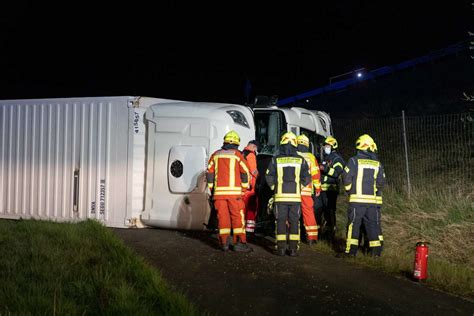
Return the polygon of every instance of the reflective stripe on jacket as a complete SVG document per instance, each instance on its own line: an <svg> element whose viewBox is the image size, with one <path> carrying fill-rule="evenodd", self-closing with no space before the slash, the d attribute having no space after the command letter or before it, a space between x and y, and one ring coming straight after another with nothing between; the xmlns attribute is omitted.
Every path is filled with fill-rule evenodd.
<svg viewBox="0 0 474 316"><path fill-rule="evenodd" d="M376 204L378 205L382 205L383 203L381 192L381 190L377 190L376 195ZM385 178L385 175L384 176Z"/></svg>
<svg viewBox="0 0 474 316"><path fill-rule="evenodd" d="M274 202L301 202L301 189L311 183L311 177L309 171L308 165L305 160L305 159L298 155L293 156L289 156L277 155L279 156L273 157L266 172L266 180L271 189L274 190Z"/></svg>
<svg viewBox="0 0 474 316"><path fill-rule="evenodd" d="M298 152L298 154L304 158L308 165L309 171L310 169L311 179L311 183L307 186L304 187L301 192L301 195L307 196L311 196L315 192L319 193L321 190L321 188L319 166L314 155L312 153L308 152Z"/></svg>
<svg viewBox="0 0 474 316"><path fill-rule="evenodd" d="M213 154L209 160L206 176L209 188L213 191L213 199L222 199L232 197L240 197L243 191L248 188L249 170L244 157L238 149L220 149L213 153Z"/></svg>
<svg viewBox="0 0 474 316"><path fill-rule="evenodd" d="M257 165L256 156L255 152L251 150L246 147L243 152L242 151L244 157L246 160L251 178L249 182L251 187L251 190L254 190L258 173Z"/></svg>
<svg viewBox="0 0 474 316"><path fill-rule="evenodd" d="M325 156L323 162L324 169L321 173L321 185L322 191L339 191L339 178L342 174L344 170L345 163L341 156L335 151L332 151L329 155Z"/></svg>
<svg viewBox="0 0 474 316"><path fill-rule="evenodd" d="M348 163L344 170L343 177L344 186L349 195L349 203L373 204L377 204L377 194L381 192L385 182L385 177L382 165L377 159L375 155L369 152L359 151L356 156L350 158ZM381 194L380 196L380 203L381 201Z"/></svg>

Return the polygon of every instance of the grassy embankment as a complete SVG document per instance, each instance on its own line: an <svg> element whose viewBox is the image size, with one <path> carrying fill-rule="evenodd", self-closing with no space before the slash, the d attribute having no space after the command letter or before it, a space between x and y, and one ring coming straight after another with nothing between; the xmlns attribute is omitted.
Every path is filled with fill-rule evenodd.
<svg viewBox="0 0 474 316"><path fill-rule="evenodd" d="M387 189L384 193L384 204L382 210L382 226L385 243L382 257L377 260L359 254L354 261L359 264L374 266L394 274L405 275L411 275L413 269L415 246L419 240L429 241L428 278L425 282L430 286L452 293L473 298L474 294L474 193L459 192L455 194L426 192L415 193L409 198L402 194ZM345 241L347 200L346 196L340 195L338 203L337 217L338 227L337 236L339 241ZM327 244L322 243L316 248L326 252L333 251Z"/></svg>
<svg viewBox="0 0 474 316"><path fill-rule="evenodd" d="M198 315L196 309L181 295L170 289L165 283L157 271L149 266L121 243L112 232L97 222L89 221L73 224L65 224L37 221L18 221L0 220L0 314L46 314L81 315L85 314L188 315Z"/></svg>

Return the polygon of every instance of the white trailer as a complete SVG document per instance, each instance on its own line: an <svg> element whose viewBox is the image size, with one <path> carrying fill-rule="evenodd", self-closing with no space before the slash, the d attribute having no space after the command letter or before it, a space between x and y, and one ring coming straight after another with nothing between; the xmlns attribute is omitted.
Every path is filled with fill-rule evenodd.
<svg viewBox="0 0 474 316"><path fill-rule="evenodd" d="M218 103L203 103L140 97L107 97L7 100L0 101L0 218L30 218L63 221L78 221L90 218L96 219L111 227L138 227L149 226L185 229L203 229L209 218L210 210L204 175L209 155L221 146L224 135L231 130L236 130L241 138L241 149L252 139L258 138L264 146L264 154L270 154L277 150L280 132L290 130L299 133L307 132L322 137L329 135L330 122L325 115L299 108L285 109L272 108L252 109L241 105Z"/></svg>

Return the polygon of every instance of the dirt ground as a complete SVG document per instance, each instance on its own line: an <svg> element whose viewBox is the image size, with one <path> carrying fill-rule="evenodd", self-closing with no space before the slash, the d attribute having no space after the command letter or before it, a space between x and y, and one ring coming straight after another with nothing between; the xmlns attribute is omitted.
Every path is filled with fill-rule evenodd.
<svg viewBox="0 0 474 316"><path fill-rule="evenodd" d="M162 272L163 277L174 287L183 293L202 310L214 315L308 315L318 313L345 315L474 315L474 302L430 289L423 285L403 278L397 278L379 271L357 266L345 260L311 250L302 244L299 257L279 257L272 254L272 245L262 238L257 244L252 244L253 252L244 254L231 252L225 253L217 248L217 240L212 238L209 233L199 232L165 230L151 229L112 229L116 234L131 248Z"/></svg>

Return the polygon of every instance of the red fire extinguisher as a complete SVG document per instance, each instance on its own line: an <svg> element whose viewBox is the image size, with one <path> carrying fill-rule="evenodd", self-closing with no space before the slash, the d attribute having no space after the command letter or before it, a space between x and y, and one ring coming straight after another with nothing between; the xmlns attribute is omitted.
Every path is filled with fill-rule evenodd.
<svg viewBox="0 0 474 316"><path fill-rule="evenodd" d="M419 280L423 280L427 278L428 277L427 273L428 263L428 256L429 252L428 243L423 241L421 241L416 244L416 249L413 275L414 279Z"/></svg>

